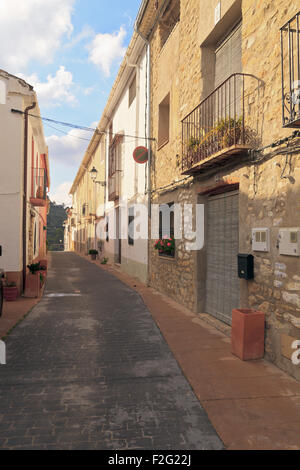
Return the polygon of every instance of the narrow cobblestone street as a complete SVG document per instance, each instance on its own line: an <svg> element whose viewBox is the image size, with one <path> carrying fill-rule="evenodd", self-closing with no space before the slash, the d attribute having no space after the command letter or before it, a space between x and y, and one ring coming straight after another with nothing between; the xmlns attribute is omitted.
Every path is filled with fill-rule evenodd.
<svg viewBox="0 0 300 470"><path fill-rule="evenodd" d="M223 446L155 323L139 295L113 276L74 254L66 253L53 253L44 297L24 321L18 325L6 340L7 354L7 365L0 368L1 383L0 392L0 448L46 449L219 449Z"/></svg>

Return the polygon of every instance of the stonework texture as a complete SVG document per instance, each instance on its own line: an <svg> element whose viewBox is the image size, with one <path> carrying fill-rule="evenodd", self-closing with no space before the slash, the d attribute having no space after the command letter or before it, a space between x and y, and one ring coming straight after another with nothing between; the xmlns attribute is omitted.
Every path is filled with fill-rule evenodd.
<svg viewBox="0 0 300 470"><path fill-rule="evenodd" d="M180 2L180 20L171 33L166 43L161 47L159 23L151 38L151 135L157 138L159 122L159 105L170 92L170 118L169 141L160 148L157 144L152 146L152 203L185 202L197 202L203 188L216 185L220 181L234 181L239 183L239 252L254 254L255 277L253 281L240 280L240 307L249 307L261 310L266 313L266 330L265 349L267 358L300 380L299 366L293 365L290 359L282 354L282 334L300 340L300 257L279 255L278 236L280 228L300 227L300 159L298 153L286 154L286 144L256 154L257 161L237 157L213 171L207 171L183 181L181 162L182 156L182 137L181 120L195 108L213 89L211 58L211 39L217 30L214 24L214 9L218 2L189 0ZM242 72L255 76L255 81L246 85L245 115L247 119L247 125L255 137L253 144L255 149L292 135L293 129L282 128L281 64L280 27L297 13L297 5L282 0L266 1L242 0ZM205 282L205 254L185 251L183 243L176 240L175 259L162 259L154 249L152 240L149 247L149 280L151 285L196 312L203 312L203 286ZM256 227L270 228L270 252L252 252L251 230ZM226 0L221 2L222 18L229 11L236 11L238 2ZM290 145L296 147L299 143L295 137ZM200 200L205 203L204 197Z"/></svg>

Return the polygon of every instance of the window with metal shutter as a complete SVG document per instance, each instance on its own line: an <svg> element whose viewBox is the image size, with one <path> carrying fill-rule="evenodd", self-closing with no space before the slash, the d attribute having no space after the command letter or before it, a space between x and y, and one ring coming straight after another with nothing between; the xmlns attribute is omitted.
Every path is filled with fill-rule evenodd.
<svg viewBox="0 0 300 470"><path fill-rule="evenodd" d="M216 56L215 75L215 88L219 86L223 82L232 74L242 72L242 23L240 23L221 43L218 47L215 52Z"/></svg>

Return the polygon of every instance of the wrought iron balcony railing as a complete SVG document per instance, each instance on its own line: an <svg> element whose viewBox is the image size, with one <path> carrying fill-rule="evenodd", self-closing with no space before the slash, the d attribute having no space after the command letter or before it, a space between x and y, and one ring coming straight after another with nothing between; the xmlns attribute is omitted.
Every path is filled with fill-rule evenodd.
<svg viewBox="0 0 300 470"><path fill-rule="evenodd" d="M47 200L46 202L47 196L47 177L46 170L42 168L33 168L32 171L31 194L30 202L35 206L46 206Z"/></svg>
<svg viewBox="0 0 300 470"><path fill-rule="evenodd" d="M283 126L285 127L300 128L300 27L300 11L281 28L281 63L282 85L282 112Z"/></svg>
<svg viewBox="0 0 300 470"><path fill-rule="evenodd" d="M257 88L258 81L254 76L247 74L237 73L232 75L220 85L188 115L182 121L182 144L183 150L182 167L183 173L190 174L199 170L199 167L207 163L211 164L214 159L222 160L227 156L244 152L251 147L251 143L252 133L246 123L246 104L249 109L249 95L254 93ZM246 83L247 79L251 80L251 83Z"/></svg>

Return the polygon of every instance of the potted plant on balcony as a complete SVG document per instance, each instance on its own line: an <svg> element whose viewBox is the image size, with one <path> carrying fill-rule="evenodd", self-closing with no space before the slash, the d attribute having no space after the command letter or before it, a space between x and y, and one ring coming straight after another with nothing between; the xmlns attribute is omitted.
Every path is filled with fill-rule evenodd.
<svg viewBox="0 0 300 470"><path fill-rule="evenodd" d="M222 148L226 148L239 143L242 133L242 116L236 120L233 118L224 118L218 121L218 122L214 129L216 136L219 140Z"/></svg>
<svg viewBox="0 0 300 470"><path fill-rule="evenodd" d="M15 282L8 282L6 279L3 285L3 295L5 300L8 301L14 301L17 299L18 295L18 290Z"/></svg>
<svg viewBox="0 0 300 470"><path fill-rule="evenodd" d="M173 237L169 237L165 236L161 239L158 239L155 244L154 247L157 251L158 249L159 254L165 256L174 257L175 251L175 241Z"/></svg>
<svg viewBox="0 0 300 470"><path fill-rule="evenodd" d="M89 252L89 254L92 260L96 260L97 254L98 256L98 250L94 249L90 249Z"/></svg>
<svg viewBox="0 0 300 470"><path fill-rule="evenodd" d="M37 263L33 263L27 266L29 270L29 272L26 276L25 293L25 297L27 297L34 298L39 297L41 281L40 276L41 267L39 262Z"/></svg>

